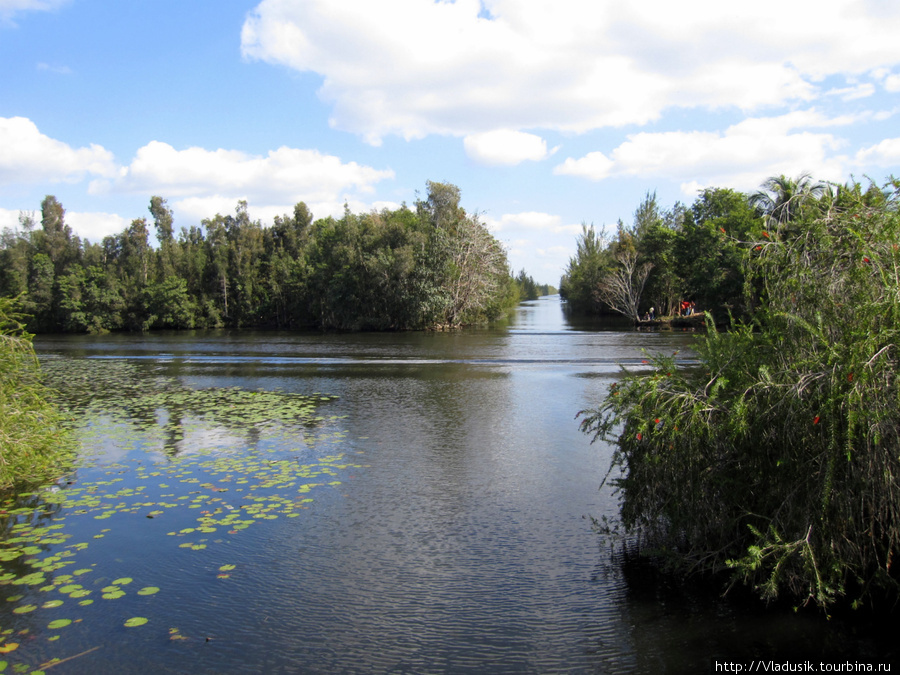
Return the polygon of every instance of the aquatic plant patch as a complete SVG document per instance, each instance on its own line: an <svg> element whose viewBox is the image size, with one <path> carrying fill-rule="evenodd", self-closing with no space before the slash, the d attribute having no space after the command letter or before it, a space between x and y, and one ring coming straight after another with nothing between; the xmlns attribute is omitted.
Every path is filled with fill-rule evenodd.
<svg viewBox="0 0 900 675"><path fill-rule="evenodd" d="M227 585L231 576L241 574L244 567L232 558L220 559L215 551L233 537L241 537L244 530L284 518L298 518L320 491L337 488L351 464L343 456L344 433L338 429L338 418L317 415L317 406L334 399L235 389L188 390L170 379L157 378L146 389L131 383L141 375L131 364L99 361L113 371L102 375L93 362L86 362L89 376L77 375L79 364L53 358L56 382L83 457L91 457L94 444L115 448L98 462L88 462L53 485L0 499L0 602L11 608L0 625L0 651L15 652L20 661L15 667L34 669L47 654L47 643L63 644L77 623L139 628L146 624L165 625L166 585L112 565L102 556L92 556L92 546L111 552L139 531L150 557L158 547L168 556L184 555L178 567L186 572L209 569L209 577ZM191 418L201 431L226 425L245 433L250 427L264 441L267 433L293 439L293 444L224 450L173 444L168 455L121 452L150 446L147 439L165 435L164 427L174 417ZM90 398L85 391L92 379L120 388L123 396ZM75 383L74 394L59 385L68 377ZM110 463L110 455L125 458ZM171 639L188 639L180 633Z"/></svg>

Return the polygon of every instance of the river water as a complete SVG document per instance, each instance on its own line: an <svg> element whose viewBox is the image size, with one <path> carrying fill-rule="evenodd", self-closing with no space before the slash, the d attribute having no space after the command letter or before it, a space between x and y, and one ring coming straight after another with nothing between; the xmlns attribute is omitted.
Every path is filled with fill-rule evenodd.
<svg viewBox="0 0 900 675"><path fill-rule="evenodd" d="M213 423L199 414L178 418L162 404L144 432L109 411L79 425L80 442L95 458L58 488L64 493L90 483L107 502L60 508L49 515L84 545L76 551L84 589L95 591L96 603L83 607L70 598L62 607L46 608L28 594L5 604L35 603L39 609L16 615L0 606L1 625L29 631L7 660L37 666L59 657L58 673L579 673L706 672L715 660L840 653L876 659L881 648L875 636L816 617L733 607L715 592L675 589L621 563L620 546L595 532L590 519L616 516L616 497L601 485L612 449L579 433L576 412L600 401L624 364L640 370L645 349L689 356L692 333L643 332L571 323L555 295L522 305L508 323L487 329L443 333L339 334L219 331L95 336L41 336L34 341L43 361L86 359L95 365L127 363L146 379L191 391L219 387L337 396L319 406L326 419L301 442L264 421L242 424ZM187 468L203 451L230 458L261 452L313 463L322 455L341 456L328 481L317 482L300 509L225 534L222 528L205 538L178 534L199 515L243 508L231 473L189 480ZM100 600L96 593L125 577L124 599ZM65 615L74 623L53 633L44 624ZM95 486L105 477L124 487L116 494ZM148 619L140 627L122 627L132 615ZM145 596L129 591L140 586L160 590ZM193 499L194 512L170 508ZM97 380L96 393L114 396Z"/></svg>

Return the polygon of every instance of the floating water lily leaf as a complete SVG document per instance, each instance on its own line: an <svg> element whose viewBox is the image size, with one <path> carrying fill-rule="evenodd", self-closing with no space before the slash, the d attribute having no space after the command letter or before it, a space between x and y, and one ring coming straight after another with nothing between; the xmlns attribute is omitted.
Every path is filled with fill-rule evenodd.
<svg viewBox="0 0 900 675"><path fill-rule="evenodd" d="M15 650L19 647L19 643L12 642L11 643L7 643L1 646L0 647L0 653L9 653Z"/></svg>
<svg viewBox="0 0 900 675"><path fill-rule="evenodd" d="M101 597L108 600L117 599L121 598L125 595L124 591L118 590L120 591L112 591L103 593Z"/></svg>
<svg viewBox="0 0 900 675"><path fill-rule="evenodd" d="M37 609L37 605L30 604L28 605L24 605L16 608L12 611L17 614L22 614L31 612Z"/></svg>
<svg viewBox="0 0 900 675"><path fill-rule="evenodd" d="M50 600L43 603L42 607L46 609L54 608L63 605L63 600Z"/></svg>
<svg viewBox="0 0 900 675"><path fill-rule="evenodd" d="M234 570L237 566L233 564L225 564L219 567L219 571L225 572Z"/></svg>
<svg viewBox="0 0 900 675"><path fill-rule="evenodd" d="M181 634L179 629L174 627L169 629L170 640L187 640L188 638Z"/></svg>
<svg viewBox="0 0 900 675"><path fill-rule="evenodd" d="M50 629L56 629L66 627L72 623L72 619L57 619L49 623L47 627Z"/></svg>
<svg viewBox="0 0 900 675"><path fill-rule="evenodd" d="M129 577L123 577L113 581L113 585L126 585L132 583L133 579Z"/></svg>
<svg viewBox="0 0 900 675"><path fill-rule="evenodd" d="M145 596L152 595L158 593L160 589L157 587L152 586L148 586L141 589L136 593L139 595Z"/></svg>
<svg viewBox="0 0 900 675"><path fill-rule="evenodd" d="M133 617L125 621L124 626L127 627L135 627L143 625L147 623L149 619L142 617Z"/></svg>

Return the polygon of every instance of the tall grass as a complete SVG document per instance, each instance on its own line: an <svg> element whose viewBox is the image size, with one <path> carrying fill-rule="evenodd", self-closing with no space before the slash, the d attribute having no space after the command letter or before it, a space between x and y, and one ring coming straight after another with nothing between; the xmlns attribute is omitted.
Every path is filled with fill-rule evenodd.
<svg viewBox="0 0 900 675"><path fill-rule="evenodd" d="M852 186L821 205L818 214L786 232L760 232L759 240L747 244L749 305L758 307L748 321L720 334L708 318L708 331L696 342L700 368L679 368L672 357L655 357L650 375L625 375L596 409L582 411L582 430L616 443L611 477L620 492L623 524L687 570L710 572L731 571L734 580L751 585L764 599L784 595L827 608L842 599L857 604L897 593L898 575L893 559L900 545L900 255L899 183L875 193Z"/></svg>
<svg viewBox="0 0 900 675"><path fill-rule="evenodd" d="M41 382L39 365L32 346L30 335L24 331L23 323L13 309L13 300L0 297L0 490L41 481L54 477L68 456L59 413L50 400L48 391Z"/></svg>

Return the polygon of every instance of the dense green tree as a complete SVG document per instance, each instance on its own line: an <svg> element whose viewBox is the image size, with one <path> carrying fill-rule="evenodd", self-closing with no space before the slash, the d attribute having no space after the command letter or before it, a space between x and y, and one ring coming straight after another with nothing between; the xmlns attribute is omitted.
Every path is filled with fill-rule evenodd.
<svg viewBox="0 0 900 675"><path fill-rule="evenodd" d="M239 200L233 215L216 215L175 235L174 217L164 198L153 196L149 206L157 247L151 242L151 228L146 218L134 219L122 233L104 238L100 244L81 243L65 224L63 206L51 195L42 202L42 226L4 232L0 241L0 294L23 293L22 306L31 314L30 325L39 330L94 331L164 328L267 326L381 330L410 329L470 324L497 316L517 301L520 293L509 272L504 250L479 220L460 207L457 186L429 182L427 196L415 207L353 215L347 207L342 218L315 219L302 201L268 228L250 219L247 202Z"/></svg>
<svg viewBox="0 0 900 675"><path fill-rule="evenodd" d="M680 368L671 357L654 357L652 374L626 374L597 408L584 412L584 430L615 443L614 480L622 498L622 520L629 530L642 532L640 542L684 570L730 573L767 599L781 595L827 607L840 601L895 600L900 584L892 562L900 549L900 436L897 425L900 359L895 343L900 332L900 254L896 243L900 237L900 181L891 181L886 189L870 190L854 184L839 190L832 206L818 217L799 216L803 229L787 239L762 230L749 243L745 266L750 294L762 289L760 304L748 303L748 319L721 333L711 324L695 345L700 367Z"/></svg>
<svg viewBox="0 0 900 675"><path fill-rule="evenodd" d="M597 232L593 225L589 226L583 223L581 232L576 241L576 254L570 259L566 270L560 282L560 294L572 311L586 313L598 313L604 308L599 295L599 288L602 281L612 269L613 257L607 246L607 242L603 234Z"/></svg>

